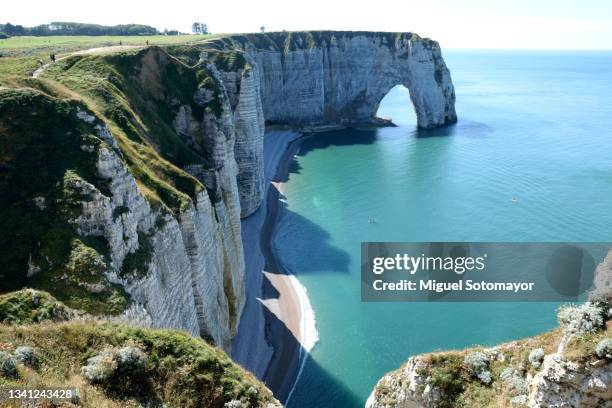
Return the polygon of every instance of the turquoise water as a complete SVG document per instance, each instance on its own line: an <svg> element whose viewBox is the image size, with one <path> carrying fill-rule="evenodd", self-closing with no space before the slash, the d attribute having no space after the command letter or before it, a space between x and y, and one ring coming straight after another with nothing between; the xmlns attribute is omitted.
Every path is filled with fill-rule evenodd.
<svg viewBox="0 0 612 408"><path fill-rule="evenodd" d="M459 348L476 344L492 344L539 333L556 326L555 311L557 304L549 303L360 303L359 252L361 241L611 241L612 221L612 53L448 52L444 53L456 88L459 123L451 128L422 133L415 132L415 120L406 90L397 87L384 99L379 116L390 116L401 126L374 130L330 132L305 139L294 162L286 189L287 206L273 242L281 260L306 287L315 312L320 339L310 355L288 407L350 407L362 405L378 379L387 371L397 368L411 355L438 349ZM367 223L374 216L377 224Z"/></svg>

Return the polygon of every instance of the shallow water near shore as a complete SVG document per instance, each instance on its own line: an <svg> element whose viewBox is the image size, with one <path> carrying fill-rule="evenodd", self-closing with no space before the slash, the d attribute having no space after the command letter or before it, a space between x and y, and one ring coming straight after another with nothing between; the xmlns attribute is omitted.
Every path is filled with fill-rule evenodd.
<svg viewBox="0 0 612 408"><path fill-rule="evenodd" d="M362 405L383 373L398 368L409 356L438 349L460 348L476 344L489 345L536 334L556 326L555 303L361 303L360 298L360 241L536 241L611 242L612 218L609 202L612 190L612 54L592 52L459 52L444 53L456 88L459 123L450 128L417 133L415 120L406 89L395 89L385 100L378 115L393 118L398 127L367 130L350 130L317 134L303 139L284 188L287 203L272 242L280 261L306 288L316 316L319 338L293 391L288 407L352 407Z"/></svg>

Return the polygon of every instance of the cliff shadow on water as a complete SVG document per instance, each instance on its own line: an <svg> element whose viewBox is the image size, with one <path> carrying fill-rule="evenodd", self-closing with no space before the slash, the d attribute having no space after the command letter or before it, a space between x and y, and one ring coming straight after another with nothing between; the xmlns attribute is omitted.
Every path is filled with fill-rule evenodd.
<svg viewBox="0 0 612 408"><path fill-rule="evenodd" d="M295 142L293 148L290 147L291 153L291 160L287 160L286 167L288 168L283 172L279 171L272 181L281 183L288 182L291 174L299 174L302 169L297 159L298 156L305 156L309 153L316 150L330 148L328 147L335 146L370 145L375 143L377 136L377 129L371 129L356 131L352 128L347 130L339 130L307 134ZM285 212L290 211L285 208Z"/></svg>
<svg viewBox="0 0 612 408"><path fill-rule="evenodd" d="M363 402L342 382L334 377L309 356L285 325L268 308L263 308L263 312L268 323L267 330L273 330L267 334L275 350L275 353L262 379L268 388L273 391L275 397L289 408L296 408L317 405L310 405L315 401L326 401L333 399L335 408L349 408L362 406ZM292 394L292 390L298 378L302 362L295 359L292 364L288 364L282 357L288 352L294 351L302 353L307 360L303 363L307 366L309 381L315 380L320 386L312 388L309 384L307 388L313 390L317 388L318 392L310 392L306 401L303 395ZM287 376L293 376L290 382ZM329 396L330 392L334 394Z"/></svg>
<svg viewBox="0 0 612 408"><path fill-rule="evenodd" d="M411 132L411 136L424 139L429 138L459 137L468 138L481 138L486 137L495 132L494 128L484 123L468 119L462 119L455 123L442 127L434 128L430 129L416 128Z"/></svg>
<svg viewBox="0 0 612 408"><path fill-rule="evenodd" d="M316 257L306 264L301 264L299 270L290 270L292 274L314 273L328 271L348 273L349 255L344 251L330 244L331 234L322 226L289 209L284 194L273 184L269 189L268 228L264 228L262 239L263 242L269 243L268 253L265 257L266 261L265 270L272 273L287 274L286 265L282 265L275 250L275 236L278 231L277 227L282 219L285 225L291 226L291 231L299 231L312 240L319 243L320 250L325 256ZM289 180L290 174L299 174L300 168L297 157L302 156L315 149L322 148L336 143L341 144L349 143L370 144L375 140L375 133L364 132L363 137L359 136L352 141L342 136L342 132L327 132L319 134L314 134L299 138L289 145L282 159L272 180L275 183L283 183ZM305 248L297 247L293 249L300 251ZM270 293L264 286L264 294Z"/></svg>

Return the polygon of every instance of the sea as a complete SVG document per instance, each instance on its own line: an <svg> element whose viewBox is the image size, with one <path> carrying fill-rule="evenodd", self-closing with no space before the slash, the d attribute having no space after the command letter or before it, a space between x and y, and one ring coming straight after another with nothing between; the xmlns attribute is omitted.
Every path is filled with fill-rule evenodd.
<svg viewBox="0 0 612 408"><path fill-rule="evenodd" d="M360 242L369 241L612 242L612 52L503 51L447 51L443 53L455 87L458 124L440 129L419 132L408 90L398 84L382 101L377 115L393 119L396 127L335 131L304 136L292 163L284 191L282 217L274 232L273 247L280 261L306 289L314 315L319 339L310 352L287 404L288 408L309 407L361 407L382 375L401 366L411 356L424 352L494 344L541 333L555 327L557 303L544 302L468 303L364 303L360 296Z"/></svg>

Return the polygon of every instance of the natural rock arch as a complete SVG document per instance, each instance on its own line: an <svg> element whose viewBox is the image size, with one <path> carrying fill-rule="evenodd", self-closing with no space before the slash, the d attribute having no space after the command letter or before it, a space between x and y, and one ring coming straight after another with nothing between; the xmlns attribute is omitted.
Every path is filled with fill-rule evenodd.
<svg viewBox="0 0 612 408"><path fill-rule="evenodd" d="M375 122L376 111L380 102L390 89L399 84L408 88L416 112L418 127L431 128L456 123L455 95L450 73L443 60L438 43L410 33L334 32L302 32L298 33L274 33L231 37L233 45L243 49L253 62L260 77L262 102L265 120L269 123L279 123L299 127L334 126L338 127Z"/></svg>

